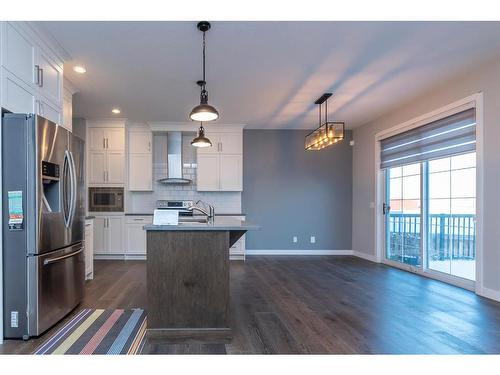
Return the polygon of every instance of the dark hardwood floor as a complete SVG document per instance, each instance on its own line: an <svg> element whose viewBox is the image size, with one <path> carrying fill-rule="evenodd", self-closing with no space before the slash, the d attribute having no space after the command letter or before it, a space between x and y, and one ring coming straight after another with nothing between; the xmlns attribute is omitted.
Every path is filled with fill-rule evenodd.
<svg viewBox="0 0 500 375"><path fill-rule="evenodd" d="M169 353L173 354L192 353L221 354L273 353L400 354L467 354L500 353L500 303L479 297L471 292L400 270L351 257L249 257L247 262L231 262L231 324L234 336L231 344L211 343L145 343L143 353ZM97 261L95 265L95 279L87 284L87 292L82 307L105 308L121 308L146 307L146 275L145 262L133 261ZM30 353L64 323L60 324L41 338L26 342L9 340L0 346L0 353Z"/></svg>

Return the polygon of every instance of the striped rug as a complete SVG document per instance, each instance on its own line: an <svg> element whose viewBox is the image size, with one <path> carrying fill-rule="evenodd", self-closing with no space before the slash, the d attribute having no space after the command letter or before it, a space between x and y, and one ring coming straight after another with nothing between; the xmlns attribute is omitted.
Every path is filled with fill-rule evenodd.
<svg viewBox="0 0 500 375"><path fill-rule="evenodd" d="M146 329L146 315L143 309L122 310L98 309L83 309L36 350L33 354L137 354L141 351Z"/></svg>

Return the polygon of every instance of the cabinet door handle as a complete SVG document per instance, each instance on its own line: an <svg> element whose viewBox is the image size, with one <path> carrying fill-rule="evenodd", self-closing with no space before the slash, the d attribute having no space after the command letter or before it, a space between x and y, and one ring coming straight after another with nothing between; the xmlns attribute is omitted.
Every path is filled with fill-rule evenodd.
<svg viewBox="0 0 500 375"><path fill-rule="evenodd" d="M42 68L39 69L40 73L40 87L43 87L44 83L44 76L43 72L44 73Z"/></svg>
<svg viewBox="0 0 500 375"><path fill-rule="evenodd" d="M104 137L103 139L103 149L107 148L106 147L106 142Z"/></svg>
<svg viewBox="0 0 500 375"><path fill-rule="evenodd" d="M108 183L109 179L109 173L110 172L106 171L106 180Z"/></svg>
<svg viewBox="0 0 500 375"><path fill-rule="evenodd" d="M106 149L109 149L109 140L110 139L106 138Z"/></svg>
<svg viewBox="0 0 500 375"><path fill-rule="evenodd" d="M151 141L149 141L148 144L148 151L151 151Z"/></svg>

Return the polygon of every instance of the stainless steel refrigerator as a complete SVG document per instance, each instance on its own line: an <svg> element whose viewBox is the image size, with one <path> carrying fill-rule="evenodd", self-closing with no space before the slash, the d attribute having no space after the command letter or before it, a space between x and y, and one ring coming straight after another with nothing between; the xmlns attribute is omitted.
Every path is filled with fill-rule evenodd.
<svg viewBox="0 0 500 375"><path fill-rule="evenodd" d="M4 295L4 337L9 338L27 338L41 334L59 321L83 300L85 271L83 246L85 213L84 206L84 142L62 127L42 117L31 114L4 114L2 124L2 224Z"/></svg>

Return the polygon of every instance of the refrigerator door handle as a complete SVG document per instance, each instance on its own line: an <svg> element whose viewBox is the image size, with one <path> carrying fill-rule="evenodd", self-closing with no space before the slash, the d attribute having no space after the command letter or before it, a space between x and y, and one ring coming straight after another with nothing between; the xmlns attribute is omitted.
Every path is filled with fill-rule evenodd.
<svg viewBox="0 0 500 375"><path fill-rule="evenodd" d="M70 177L70 182L71 186L70 197L69 207L68 222L68 227L70 226L73 220L75 214L76 202L76 179L75 166L73 156L71 152L67 150L68 154L69 165Z"/></svg>
<svg viewBox="0 0 500 375"><path fill-rule="evenodd" d="M70 205L68 201L67 180L68 172L70 167L69 156L69 152L66 150L64 154L64 158L62 176L62 186L63 184L62 193L62 209L65 228L69 228ZM71 192L68 193L71 194ZM71 181L71 176L70 179Z"/></svg>
<svg viewBox="0 0 500 375"><path fill-rule="evenodd" d="M74 171L74 165L70 151L66 150L64 156L63 179L63 188L65 191L67 184L66 178L69 178L69 187L70 185L69 193L63 193L63 199L65 200L63 203L63 209L64 223L67 229L70 227L74 215L74 211L76 200L76 185L75 181L76 179ZM67 170L69 173L69 177L66 173ZM66 207L69 209L66 212Z"/></svg>
<svg viewBox="0 0 500 375"><path fill-rule="evenodd" d="M45 266L59 261L65 259L72 257L82 252L85 249L82 247L80 247L77 251L61 256L53 258L46 259L43 261L43 265Z"/></svg>

